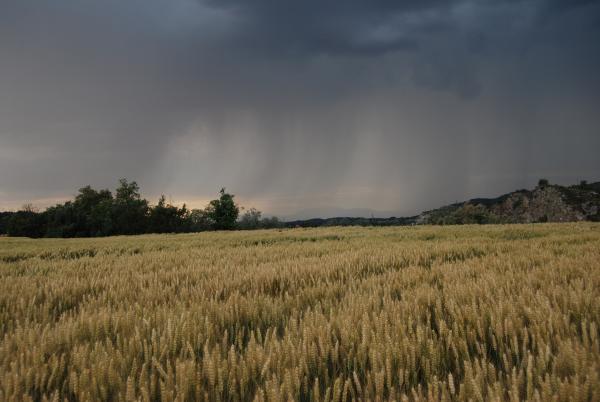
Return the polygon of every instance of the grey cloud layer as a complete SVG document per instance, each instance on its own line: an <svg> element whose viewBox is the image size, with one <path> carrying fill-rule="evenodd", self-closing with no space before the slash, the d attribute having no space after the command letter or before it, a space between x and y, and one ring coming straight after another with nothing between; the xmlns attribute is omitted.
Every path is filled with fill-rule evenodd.
<svg viewBox="0 0 600 402"><path fill-rule="evenodd" d="M199 200L211 196L222 184L272 213L291 214L298 210L331 207L349 208L366 207L398 213L410 213L463 197L496 193L532 184L540 174L555 180L597 179L600 172L598 117L600 54L600 4L596 1L324 1L158 0L58 1L48 2L4 0L0 18L0 207L43 198L70 196L79 185L112 186L121 175L138 179L149 196L164 190L180 200Z"/></svg>

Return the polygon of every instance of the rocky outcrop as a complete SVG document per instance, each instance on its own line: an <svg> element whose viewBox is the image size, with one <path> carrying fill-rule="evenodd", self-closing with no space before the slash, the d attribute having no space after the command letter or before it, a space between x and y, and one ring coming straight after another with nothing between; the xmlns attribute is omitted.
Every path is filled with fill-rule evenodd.
<svg viewBox="0 0 600 402"><path fill-rule="evenodd" d="M452 204L436 209L424 212L416 216L397 218L369 218L341 217L322 219L299 220L285 223L287 227L345 226L349 225L372 226L391 226L433 224L466 224L551 222L600 221L600 182L590 184L584 183L572 186L549 185L545 183L532 190L520 190L506 194L496 198L478 198L463 202Z"/></svg>
<svg viewBox="0 0 600 402"><path fill-rule="evenodd" d="M533 190L521 190L506 194L497 198L487 199L474 199L461 203L454 204L420 214L419 222L435 224L486 223L523 223L546 222L568 222L589 220L594 221L600 221L600 182L589 184L583 184L572 186L546 185L537 187Z"/></svg>
<svg viewBox="0 0 600 402"><path fill-rule="evenodd" d="M534 191L527 193L522 192L510 194L505 201L497 205L491 206L491 212L504 219L504 221L518 223L576 221L585 220L586 216L575 208L567 203L558 189L549 186L542 188L536 188Z"/></svg>

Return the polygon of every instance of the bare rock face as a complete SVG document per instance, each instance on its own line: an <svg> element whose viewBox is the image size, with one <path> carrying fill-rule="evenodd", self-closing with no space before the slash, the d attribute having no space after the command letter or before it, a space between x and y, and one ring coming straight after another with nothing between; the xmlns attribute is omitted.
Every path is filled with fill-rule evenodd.
<svg viewBox="0 0 600 402"><path fill-rule="evenodd" d="M534 191L533 199L530 205L530 215L533 222L544 220L551 222L572 221L584 220L585 216L579 213L565 202L561 192L551 187L544 188Z"/></svg>
<svg viewBox="0 0 600 402"><path fill-rule="evenodd" d="M586 216L591 216L600 215L600 206L591 202L586 202L582 204L582 208Z"/></svg>
<svg viewBox="0 0 600 402"><path fill-rule="evenodd" d="M511 194L500 204L491 206L491 212L508 222L521 223L546 222L557 222L578 221L585 220L586 216L571 206L564 200L562 192L551 186L541 188L537 188L531 192L516 192Z"/></svg>

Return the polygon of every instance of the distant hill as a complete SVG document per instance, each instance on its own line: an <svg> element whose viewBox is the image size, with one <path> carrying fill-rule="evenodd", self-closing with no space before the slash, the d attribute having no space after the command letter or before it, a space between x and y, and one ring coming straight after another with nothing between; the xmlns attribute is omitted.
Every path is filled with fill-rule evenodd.
<svg viewBox="0 0 600 402"><path fill-rule="evenodd" d="M567 186L553 185L542 182L533 190L519 190L493 198L477 198L428 211L412 217L370 218L337 217L333 218L298 220L286 222L286 226L291 227L338 226L352 225L373 226L388 226L426 224L467 224L510 223L559 222L588 221L600 221L600 182L590 183L583 182L577 185Z"/></svg>
<svg viewBox="0 0 600 402"><path fill-rule="evenodd" d="M333 206L327 206L323 207L319 207L301 210L287 216L279 217L285 221L299 221L316 219L320 218L337 217L356 217L391 216L394 214L390 212L379 211L367 208L344 208Z"/></svg>
<svg viewBox="0 0 600 402"><path fill-rule="evenodd" d="M399 226L412 225L417 223L417 216L411 217L401 217L379 218L349 217L317 218L289 221L284 222L285 227L308 227L331 226Z"/></svg>
<svg viewBox="0 0 600 402"><path fill-rule="evenodd" d="M543 184L532 190L519 190L494 198L477 198L425 212L418 216L417 223L438 224L489 223L523 223L548 222L600 221L600 182L590 184L584 183L578 185L566 186Z"/></svg>

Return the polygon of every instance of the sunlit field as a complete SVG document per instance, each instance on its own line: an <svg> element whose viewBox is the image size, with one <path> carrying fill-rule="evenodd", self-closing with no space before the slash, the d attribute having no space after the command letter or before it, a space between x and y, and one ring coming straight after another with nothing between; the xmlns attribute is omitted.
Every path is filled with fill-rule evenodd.
<svg viewBox="0 0 600 402"><path fill-rule="evenodd" d="M497 401L600 401L600 224L583 223L488 226L299 229L60 240L0 238L0 401L101 401L286 400L337 401L364 400Z"/></svg>

